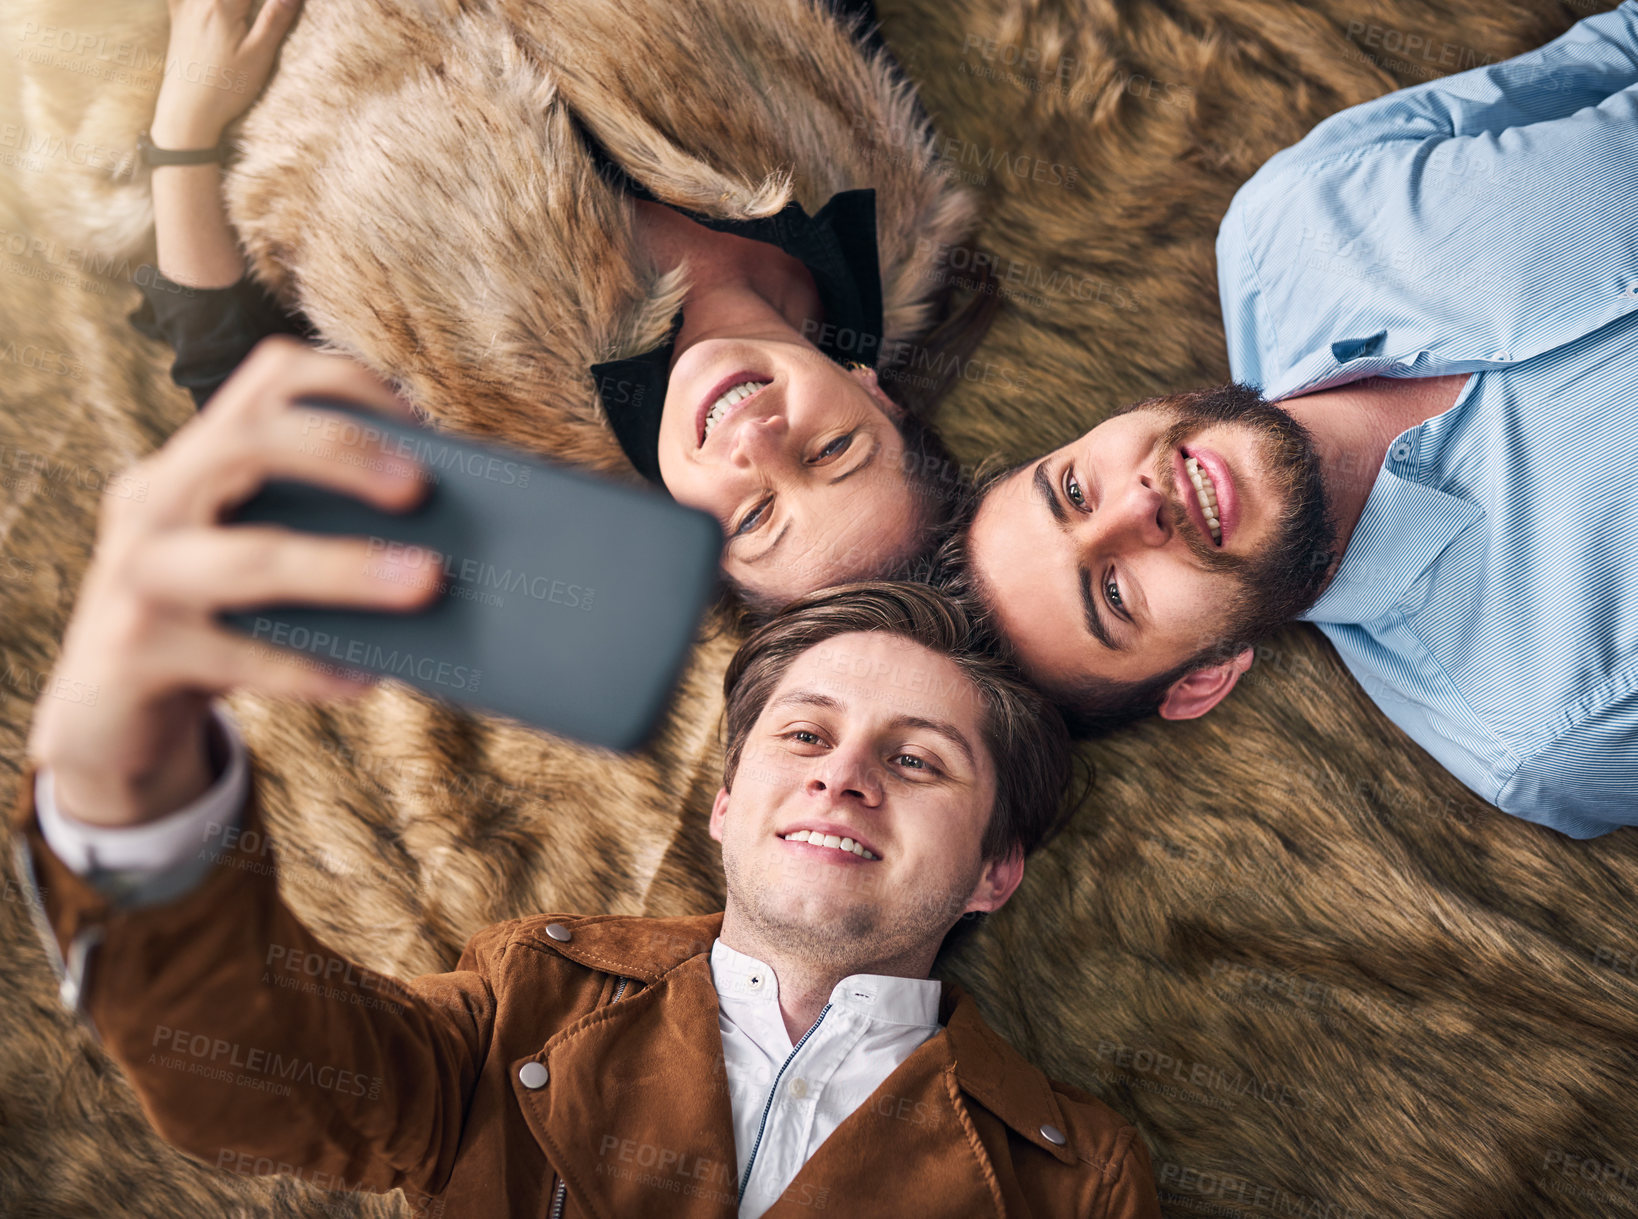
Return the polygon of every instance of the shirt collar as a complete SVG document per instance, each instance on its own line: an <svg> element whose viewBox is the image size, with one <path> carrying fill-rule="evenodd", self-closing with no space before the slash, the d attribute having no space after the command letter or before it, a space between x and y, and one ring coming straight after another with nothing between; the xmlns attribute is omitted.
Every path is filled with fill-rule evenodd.
<svg viewBox="0 0 1638 1219"><path fill-rule="evenodd" d="M937 1028L942 986L938 980L856 973L840 980L831 992L830 1007L851 1010L875 1022ZM719 999L778 1004L778 980L772 968L760 960L732 949L719 938L712 944L711 968Z"/></svg>
<svg viewBox="0 0 1638 1219"><path fill-rule="evenodd" d="M590 370L609 425L623 451L638 473L655 485L663 487L658 458L658 443L673 351L683 315L680 310L673 318L668 335L658 347L631 357L594 364Z"/></svg>
<svg viewBox="0 0 1638 1219"><path fill-rule="evenodd" d="M1377 620L1395 605L1455 538L1484 515L1481 508L1456 496L1414 480L1409 473L1415 468L1417 428L1395 440L1372 488L1363 511L1333 578L1302 619L1321 624L1365 624Z"/></svg>

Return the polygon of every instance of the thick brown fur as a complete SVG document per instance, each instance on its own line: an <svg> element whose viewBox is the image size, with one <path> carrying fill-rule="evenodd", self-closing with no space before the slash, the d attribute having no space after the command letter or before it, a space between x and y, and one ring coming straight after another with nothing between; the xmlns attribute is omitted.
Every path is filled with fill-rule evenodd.
<svg viewBox="0 0 1638 1219"><path fill-rule="evenodd" d="M1031 863L1023 888L949 963L1010 1040L1054 1075L1094 1091L1141 1126L1172 1214L1501 1217L1638 1215L1638 933L1638 831L1577 843L1486 809L1372 708L1313 631L1281 635L1226 706L1196 725L1148 724L1086 749L1099 781L1066 833ZM1539 45L1591 10L1519 0L1132 3L882 0L885 34L920 85L952 167L978 189L1008 308L943 415L960 454L1022 456L1066 440L1127 400L1227 376L1211 253L1216 223L1239 181L1327 114L1399 86ZM568 98L621 158L648 157L677 199L755 213L782 198L756 135L783 104L759 76L756 105L727 107L721 72L694 81L701 55L608 26L594 3L501 6L531 37L501 47L474 7L309 3L272 92L248 120L232 202L259 270L309 309L335 342L400 377L434 417L549 448L566 430L522 411L527 392L571 378L584 350L644 342L675 289L596 264L551 281L554 231L527 210L552 205L590 234L609 214L591 191L489 195L480 187L523 148L562 148L554 95ZM704 646L659 741L635 760L596 755L390 688L348 708L233 702L267 780L284 892L321 933L365 964L402 971L446 966L463 939L494 918L547 908L671 913L715 908L722 880L703 825L720 760L718 682L731 640ZM0 746L13 787L28 721L86 561L100 482L188 417L157 350L124 327L147 190L48 150L9 162L0 197L4 294L0 618L5 623ZM0 1212L47 1216L407 1214L403 1205L230 1176L185 1161L149 1132L117 1069L63 1017L13 884L0 905ZM140 125L140 90L90 80L94 51L0 77L0 120L117 147ZM9 29L4 52L39 45L24 18L90 32L117 30L100 2L38 0ZM836 178L798 196L806 204L903 152L834 123ZM678 106L638 115L607 82L639 71L677 82ZM375 186L357 168L378 128L405 178ZM693 138L710 130L708 160L632 135L653 129ZM564 48L569 9L609 49L581 58ZM433 180L457 120L469 126L459 174ZM948 255L936 240L904 253L907 285ZM587 414L576 459L616 464ZM150 5L107 38L164 37ZM921 322L902 300L892 315L903 334ZM836 114L865 103L838 89Z"/></svg>

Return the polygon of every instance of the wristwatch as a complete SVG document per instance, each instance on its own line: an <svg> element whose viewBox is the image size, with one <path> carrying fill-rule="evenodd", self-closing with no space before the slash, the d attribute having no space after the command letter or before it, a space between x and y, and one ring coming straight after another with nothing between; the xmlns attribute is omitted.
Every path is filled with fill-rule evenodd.
<svg viewBox="0 0 1638 1219"><path fill-rule="evenodd" d="M179 150L159 148L151 141L148 132L144 131L138 137L139 157L143 164L153 167L172 165L194 165L220 162L224 159L225 151L222 141L211 148Z"/></svg>

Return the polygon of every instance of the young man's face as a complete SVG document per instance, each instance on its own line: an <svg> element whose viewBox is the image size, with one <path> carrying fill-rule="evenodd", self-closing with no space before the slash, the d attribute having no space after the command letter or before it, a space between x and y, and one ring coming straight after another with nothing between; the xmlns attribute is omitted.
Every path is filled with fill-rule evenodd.
<svg viewBox="0 0 1638 1219"><path fill-rule="evenodd" d="M1331 532L1320 511L1291 514L1298 490L1318 488L1318 462L1304 432L1282 411L1244 391L1201 408L1175 404L1137 408L1112 418L1064 447L1015 470L990 490L974 518L967 545L976 584L1031 676L1055 693L1088 679L1131 684L1165 674L1223 639L1256 638L1288 618L1313 582L1314 555L1326 552ZM1201 714L1225 694L1250 661L1249 649L1177 690L1160 711L1175 718ZM1195 488L1195 465L1204 489Z"/></svg>
<svg viewBox="0 0 1638 1219"><path fill-rule="evenodd" d="M979 852L997 792L994 767L983 739L984 709L972 684L951 660L885 631L842 634L797 656L773 691L746 740L731 790L718 793L709 830L722 844L730 917L752 926L763 940L795 941L812 957L842 962L885 961L932 954L963 911L997 909L1011 893L1022 874L1021 857L986 863Z"/></svg>

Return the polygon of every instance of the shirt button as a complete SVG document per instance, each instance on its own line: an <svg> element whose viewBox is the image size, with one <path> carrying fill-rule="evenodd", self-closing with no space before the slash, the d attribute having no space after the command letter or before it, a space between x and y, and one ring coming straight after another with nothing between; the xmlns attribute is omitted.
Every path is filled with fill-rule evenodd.
<svg viewBox="0 0 1638 1219"><path fill-rule="evenodd" d="M547 936L557 942L569 942L572 938L572 933L567 927L560 923L547 924L545 929Z"/></svg>
<svg viewBox="0 0 1638 1219"><path fill-rule="evenodd" d="M800 1099L807 1095L808 1088L805 1080L799 1077L791 1081L789 1087L790 1094L794 1097Z"/></svg>
<svg viewBox="0 0 1638 1219"><path fill-rule="evenodd" d="M763 984L763 979L761 975L749 975L744 982L747 990L755 991L760 990Z"/></svg>
<svg viewBox="0 0 1638 1219"><path fill-rule="evenodd" d="M1067 1140L1065 1134L1055 1126L1050 1124L1046 1124L1039 1127L1039 1132L1044 1139L1057 1146L1064 1146Z"/></svg>
<svg viewBox="0 0 1638 1219"><path fill-rule="evenodd" d="M1629 282L1626 286L1626 295L1633 297L1638 297L1638 278Z"/></svg>
<svg viewBox="0 0 1638 1219"><path fill-rule="evenodd" d="M547 1067L539 1061L528 1061L519 1070L519 1080L527 1089L536 1090L544 1086L548 1082L549 1074Z"/></svg>

